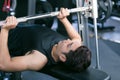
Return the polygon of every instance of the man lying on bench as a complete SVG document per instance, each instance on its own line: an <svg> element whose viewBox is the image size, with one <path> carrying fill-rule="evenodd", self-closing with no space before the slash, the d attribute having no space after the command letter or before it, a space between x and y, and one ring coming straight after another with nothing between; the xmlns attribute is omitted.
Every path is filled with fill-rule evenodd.
<svg viewBox="0 0 120 80"><path fill-rule="evenodd" d="M84 70L88 68L91 62L91 52L86 46L82 45L82 41L80 36L77 31L76 31L68 20L67 17L69 14L68 10L63 8L62 7L59 14L57 17L64 25L69 37L65 37L54 31L45 27L34 27L36 26L30 27L16 27L16 26L18 23L15 17L13 16L7 17L6 19L6 23L1 27L0 36L0 70L10 72L18 71L31 70L39 71L40 70L44 67L49 66L47 67L52 66L60 63L61 64L62 64L68 68L75 71L80 71Z"/></svg>

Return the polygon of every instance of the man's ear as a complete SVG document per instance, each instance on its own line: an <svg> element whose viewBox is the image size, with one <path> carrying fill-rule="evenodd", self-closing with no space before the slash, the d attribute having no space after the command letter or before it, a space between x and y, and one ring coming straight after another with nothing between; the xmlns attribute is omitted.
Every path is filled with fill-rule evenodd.
<svg viewBox="0 0 120 80"><path fill-rule="evenodd" d="M66 60L66 56L63 54L59 56L60 60L63 62L67 61Z"/></svg>

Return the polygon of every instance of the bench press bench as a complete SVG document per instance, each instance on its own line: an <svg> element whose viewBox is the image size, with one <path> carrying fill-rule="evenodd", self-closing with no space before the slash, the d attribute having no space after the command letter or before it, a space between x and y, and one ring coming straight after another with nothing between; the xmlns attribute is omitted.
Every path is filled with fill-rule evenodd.
<svg viewBox="0 0 120 80"><path fill-rule="evenodd" d="M92 68L91 67L86 70L87 71L79 72L75 72L71 71L68 69L58 65L56 66L55 66L49 69L49 68L45 70L41 71L42 72L46 74L50 75L57 78L61 80L110 80L110 76L108 76L108 74L100 70Z"/></svg>
<svg viewBox="0 0 120 80"><path fill-rule="evenodd" d="M76 72L70 71L70 70L63 67L56 65L58 66L56 66L49 68L45 68L43 69L39 72L35 72L34 70L34 72L30 71L26 73L22 73L21 75L21 72L6 73L1 73L5 75L4 76L0 76L0 80L35 80L33 79L37 80L41 80L39 79L41 74L40 74L40 72L48 75L49 75L56 78L60 80L111 80L110 76L108 76L108 74L100 70L92 68L91 67L86 70L87 71L80 72ZM6 76L10 75L9 78Z"/></svg>

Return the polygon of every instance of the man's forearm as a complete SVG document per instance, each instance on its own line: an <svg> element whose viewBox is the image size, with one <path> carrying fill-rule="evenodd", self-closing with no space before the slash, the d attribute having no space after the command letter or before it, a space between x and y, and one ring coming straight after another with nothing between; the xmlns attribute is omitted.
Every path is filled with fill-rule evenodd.
<svg viewBox="0 0 120 80"><path fill-rule="evenodd" d="M68 20L66 17L63 21L62 19L61 21L65 27L66 30L68 34L71 39L80 39L81 41L81 38L79 34L72 25Z"/></svg>
<svg viewBox="0 0 120 80"><path fill-rule="evenodd" d="M10 57L8 49L8 43L7 45L8 39L8 35L9 31L5 29L1 29L0 38L0 44L1 42L0 47L0 65L2 66L6 64L8 64L6 63L10 61Z"/></svg>
<svg viewBox="0 0 120 80"><path fill-rule="evenodd" d="M69 12L67 8L62 8L61 7L60 12L57 17L63 24L64 25L67 32L69 36L72 40L75 39L77 39L81 41L81 38L77 31L76 31L70 22L68 21L67 16L69 16Z"/></svg>
<svg viewBox="0 0 120 80"><path fill-rule="evenodd" d="M1 47L1 28L0 30L0 45ZM1 49L2 48L0 48L0 49Z"/></svg>

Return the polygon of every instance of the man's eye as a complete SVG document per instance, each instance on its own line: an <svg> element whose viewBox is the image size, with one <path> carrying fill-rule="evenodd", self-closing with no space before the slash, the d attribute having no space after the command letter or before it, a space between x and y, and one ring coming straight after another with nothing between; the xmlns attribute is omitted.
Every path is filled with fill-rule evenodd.
<svg viewBox="0 0 120 80"><path fill-rule="evenodd" d="M73 43L72 43L67 46L70 48L71 48L71 47Z"/></svg>

